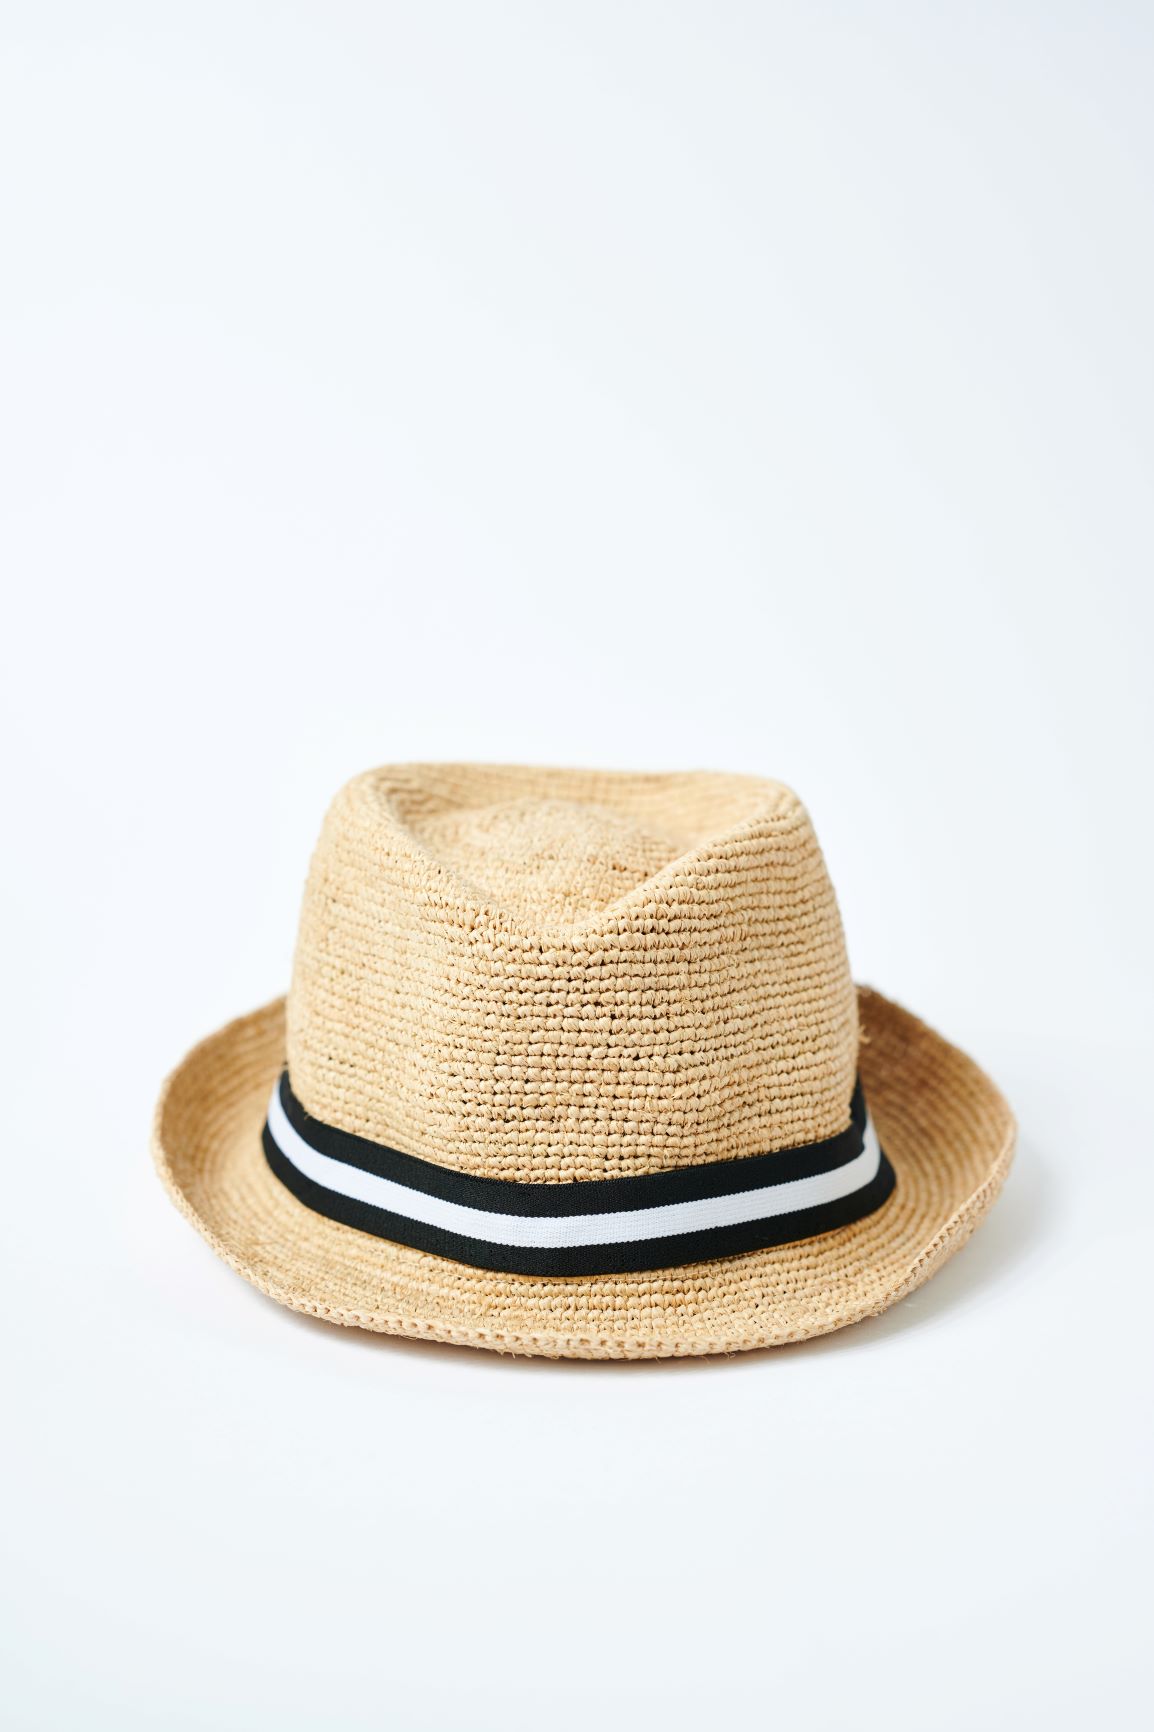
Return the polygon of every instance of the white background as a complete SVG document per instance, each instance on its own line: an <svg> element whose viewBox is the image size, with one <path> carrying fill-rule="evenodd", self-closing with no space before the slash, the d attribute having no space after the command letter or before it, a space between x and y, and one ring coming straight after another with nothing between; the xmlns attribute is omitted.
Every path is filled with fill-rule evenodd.
<svg viewBox="0 0 1154 1732"><path fill-rule="evenodd" d="M1154 437L1153 20L1143 5L79 5L0 8L0 426L4 807L5 1600L0 1626L9 1723L20 1728L399 1728L1138 1726L1148 1705L1151 1175L1150 743ZM986 1228L940 1277L882 1319L809 1346L716 1362L596 1367L515 1361L346 1333L284 1313L219 1265L167 1202L148 1165L148 1123L161 1076L195 1038L285 986L301 884L324 804L344 778L375 763L435 756L758 771L791 781L810 804L840 893L855 969L975 1053L1008 1092L1022 1123L1018 1167Z"/></svg>

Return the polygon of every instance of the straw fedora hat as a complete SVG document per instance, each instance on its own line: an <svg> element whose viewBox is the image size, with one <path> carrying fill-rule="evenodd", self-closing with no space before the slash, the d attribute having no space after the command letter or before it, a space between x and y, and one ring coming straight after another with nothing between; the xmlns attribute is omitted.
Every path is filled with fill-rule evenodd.
<svg viewBox="0 0 1154 1732"><path fill-rule="evenodd" d="M851 980L837 905L808 814L784 785L739 775L609 773L475 765L412 765L379 769L349 782L328 811L306 885L290 994L202 1041L167 1079L155 1114L154 1157L172 1197L219 1255L263 1292L298 1311L376 1331L548 1357L641 1358L731 1351L803 1339L878 1313L920 1285L963 1243L995 1198L1011 1161L1016 1126L1004 1098L973 1062L907 1012Z"/></svg>

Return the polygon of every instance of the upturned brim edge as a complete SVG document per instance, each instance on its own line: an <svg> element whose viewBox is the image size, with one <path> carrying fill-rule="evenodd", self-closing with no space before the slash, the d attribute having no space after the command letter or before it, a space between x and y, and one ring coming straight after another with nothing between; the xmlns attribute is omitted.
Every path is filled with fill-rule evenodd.
<svg viewBox="0 0 1154 1732"><path fill-rule="evenodd" d="M637 1359L726 1353L804 1340L878 1314L919 1287L966 1241L1000 1191L1013 1156L1017 1126L1002 1093L974 1062L913 1015L869 988L860 988L862 1080L881 1142L898 1176L894 1194L873 1216L821 1237L734 1257L630 1275L543 1277L491 1274L366 1234L313 1213L271 1173L260 1142L269 1091L285 1060L283 998L225 1026L192 1049L166 1080L155 1111L152 1144L156 1167L176 1205L223 1260L262 1292L286 1307L335 1323L387 1334L553 1358Z"/></svg>

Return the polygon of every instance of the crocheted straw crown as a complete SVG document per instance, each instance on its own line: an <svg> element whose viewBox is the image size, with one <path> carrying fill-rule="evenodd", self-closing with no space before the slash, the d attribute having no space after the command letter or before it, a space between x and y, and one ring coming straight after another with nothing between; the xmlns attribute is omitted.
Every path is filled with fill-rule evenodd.
<svg viewBox="0 0 1154 1732"><path fill-rule="evenodd" d="M640 775L463 765L415 765L378 769L347 784L327 814L308 878L287 1010L287 1056L293 1089L308 1112L329 1124L469 1174L540 1183L621 1177L809 1144L843 1128L857 1063L858 1015L835 898L809 817L794 793L772 781L714 774Z"/></svg>

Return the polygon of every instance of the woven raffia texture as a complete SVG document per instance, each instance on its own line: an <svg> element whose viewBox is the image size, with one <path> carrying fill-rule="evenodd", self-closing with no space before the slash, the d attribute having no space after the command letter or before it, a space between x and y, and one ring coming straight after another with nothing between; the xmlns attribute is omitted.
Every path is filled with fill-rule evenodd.
<svg viewBox="0 0 1154 1732"><path fill-rule="evenodd" d="M262 1291L298 1310L344 1325L513 1353L604 1359L629 1359L726 1352L805 1339L878 1313L918 1287L967 1239L996 1196L1011 1160L1015 1124L1004 1099L972 1062L913 1017L874 993L862 993L862 1074L882 1140L899 1176L896 1192L874 1215L821 1237L725 1259L620 1275L539 1278L482 1271L346 1228L304 1207L272 1174L261 1150L260 1133L268 1094L284 1058L284 1014L280 1001L219 1031L195 1049L169 1080L156 1111L156 1162L176 1201L217 1253Z"/></svg>
<svg viewBox="0 0 1154 1732"><path fill-rule="evenodd" d="M632 776L482 767L416 766L374 772L346 786L329 812L308 879L291 996L219 1031L191 1052L166 1083L157 1110L153 1148L164 1183L213 1248L256 1286L289 1306L345 1325L513 1352L612 1359L718 1352L802 1339L875 1314L913 1290L965 1240L997 1194L1013 1155L1014 1119L993 1083L964 1055L882 996L852 989L835 902L808 818L795 796L775 783L709 775ZM859 1052L861 1073L879 1135L898 1176L895 1194L874 1215L814 1239L687 1266L592 1277L533 1277L487 1272L345 1227L303 1206L271 1172L260 1145L265 1105L287 1054L296 1093L320 1119L466 1172L544 1182L608 1177L759 1153L816 1140L843 1127Z"/></svg>
<svg viewBox="0 0 1154 1732"><path fill-rule="evenodd" d="M309 874L287 1012L287 1054L293 1088L309 1112L329 1123L464 1172L538 1183L601 1179L768 1152L824 1138L846 1124L858 1049L857 1007L835 900L809 817L795 795L775 782L709 774L652 776L499 767L431 765L379 769L346 785L329 810Z"/></svg>

